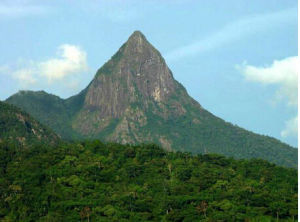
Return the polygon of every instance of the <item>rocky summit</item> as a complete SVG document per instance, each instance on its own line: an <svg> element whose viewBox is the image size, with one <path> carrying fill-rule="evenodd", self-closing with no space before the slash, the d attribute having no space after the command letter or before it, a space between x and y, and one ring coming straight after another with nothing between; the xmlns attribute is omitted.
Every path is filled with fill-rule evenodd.
<svg viewBox="0 0 300 222"><path fill-rule="evenodd" d="M43 123L48 125L58 134L67 139L97 138L106 141L135 144L140 143L157 143L167 150L177 150L195 153L218 153L237 158L262 158L281 165L292 167L297 167L297 150L273 138L256 134L231 124L215 116L203 108L200 104L190 97L184 87L175 80L163 57L147 40L141 32L135 31L111 59L100 68L89 85L80 93L65 100L42 91L37 92L27 91L22 91L8 98L6 102L11 103L22 108Z"/></svg>
<svg viewBox="0 0 300 222"><path fill-rule="evenodd" d="M154 122L153 117L157 116L161 125L164 122L185 114L186 113L185 102L200 108L200 106L188 96L185 90L173 77L171 72L159 52L149 43L141 32L137 31L132 34L128 40L119 50L97 73L94 79L86 90L83 107L76 116L73 127L77 131L86 136L90 135L95 136L99 135L108 128L113 129L107 137L107 139L123 143L149 142L153 141L161 143L166 149L171 149L172 142L164 135L159 133L153 128L149 127L149 121Z"/></svg>

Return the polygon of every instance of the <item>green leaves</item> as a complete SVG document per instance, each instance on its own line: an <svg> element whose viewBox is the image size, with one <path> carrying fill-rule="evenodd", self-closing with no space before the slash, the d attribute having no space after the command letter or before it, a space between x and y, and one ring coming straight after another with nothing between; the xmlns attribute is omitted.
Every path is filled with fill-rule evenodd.
<svg viewBox="0 0 300 222"><path fill-rule="evenodd" d="M99 141L86 141L79 143L68 143L55 147L37 146L16 153L18 147L0 144L1 157L0 161L2 169L0 179L0 220L19 221L136 221L270 221L278 219L282 221L293 221L297 216L297 171L293 169L282 168L261 160L239 161L218 155L203 155L193 156L188 153L168 153L154 144L134 146L111 143L104 144Z"/></svg>

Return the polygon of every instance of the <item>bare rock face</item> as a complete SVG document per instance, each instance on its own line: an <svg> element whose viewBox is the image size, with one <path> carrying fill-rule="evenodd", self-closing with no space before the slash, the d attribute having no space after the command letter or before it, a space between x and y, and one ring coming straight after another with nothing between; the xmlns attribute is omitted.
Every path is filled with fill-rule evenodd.
<svg viewBox="0 0 300 222"><path fill-rule="evenodd" d="M108 127L113 119L119 119L120 122L115 131L108 137L121 142L132 142L134 141L143 142L145 136L134 133L141 127L145 127L143 123L132 119L132 116L144 116L145 122L147 122L147 113L152 106L151 112L166 119L170 115L180 115L185 113L185 109L179 101L170 103L169 98L175 95L176 90L187 92L174 79L170 71L161 55L147 40L141 32L135 31L128 40L111 59L103 67L99 69L94 79L87 89L83 108L77 116L76 124L73 125L76 130L85 135L96 135ZM138 111L132 111L134 106L139 106ZM128 134L134 137L129 139Z"/></svg>
<svg viewBox="0 0 300 222"><path fill-rule="evenodd" d="M146 106L149 99L158 102L162 102L166 101L169 95L173 93L175 89L173 77L164 60L156 49L149 43L141 32L137 31L132 34L128 40L110 61L107 62L99 71L89 87L85 100L85 108L88 110L100 109L100 113L101 117L121 117L128 106L132 103L142 101ZM109 73L105 72L109 69Z"/></svg>

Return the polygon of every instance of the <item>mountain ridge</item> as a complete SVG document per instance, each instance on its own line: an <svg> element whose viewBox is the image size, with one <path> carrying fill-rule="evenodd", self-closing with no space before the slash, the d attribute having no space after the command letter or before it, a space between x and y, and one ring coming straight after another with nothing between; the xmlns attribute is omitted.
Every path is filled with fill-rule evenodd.
<svg viewBox="0 0 300 222"><path fill-rule="evenodd" d="M293 167L297 167L297 150L273 138L259 135L235 126L215 116L205 109L189 95L184 87L174 79L173 75L159 51L152 46L141 32L135 31L114 55L98 70L90 84L78 94L67 99L58 99L54 96L39 92L30 92L11 96L6 101L22 108L31 114L43 123L48 125L64 138L71 139L94 138L110 141L135 144L153 142L158 144L170 151L175 150L186 151L194 153L218 153L237 158L262 158L278 164Z"/></svg>

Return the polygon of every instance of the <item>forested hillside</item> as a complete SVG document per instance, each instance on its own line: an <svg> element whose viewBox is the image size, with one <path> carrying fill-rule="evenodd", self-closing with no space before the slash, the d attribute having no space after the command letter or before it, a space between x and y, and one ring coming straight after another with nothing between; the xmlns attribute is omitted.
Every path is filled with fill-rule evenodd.
<svg viewBox="0 0 300 222"><path fill-rule="evenodd" d="M78 111L78 102L80 105L80 96L74 99L70 98L68 100L64 100L57 96L49 94L44 91L37 91L35 92L26 90L22 90L16 94L13 99L9 98L6 102L14 105L20 108L28 113L33 117L45 125L52 129L59 135L64 139L77 139L81 138L79 134L72 130L71 123L73 115Z"/></svg>
<svg viewBox="0 0 300 222"><path fill-rule="evenodd" d="M0 101L0 141L8 141L9 143L24 146L29 146L35 143L44 143L50 145L57 143L60 139L55 133L48 128L41 124L19 108L9 104Z"/></svg>
<svg viewBox="0 0 300 222"><path fill-rule="evenodd" d="M213 154L194 156L188 153L174 152L167 153L156 145L148 145L134 146L109 143L105 144L97 141L66 144L62 144L56 147L38 146L20 152L19 148L0 142L0 221L135 221L294 221L297 217L297 171L293 169L283 168L262 160L236 160Z"/></svg>

